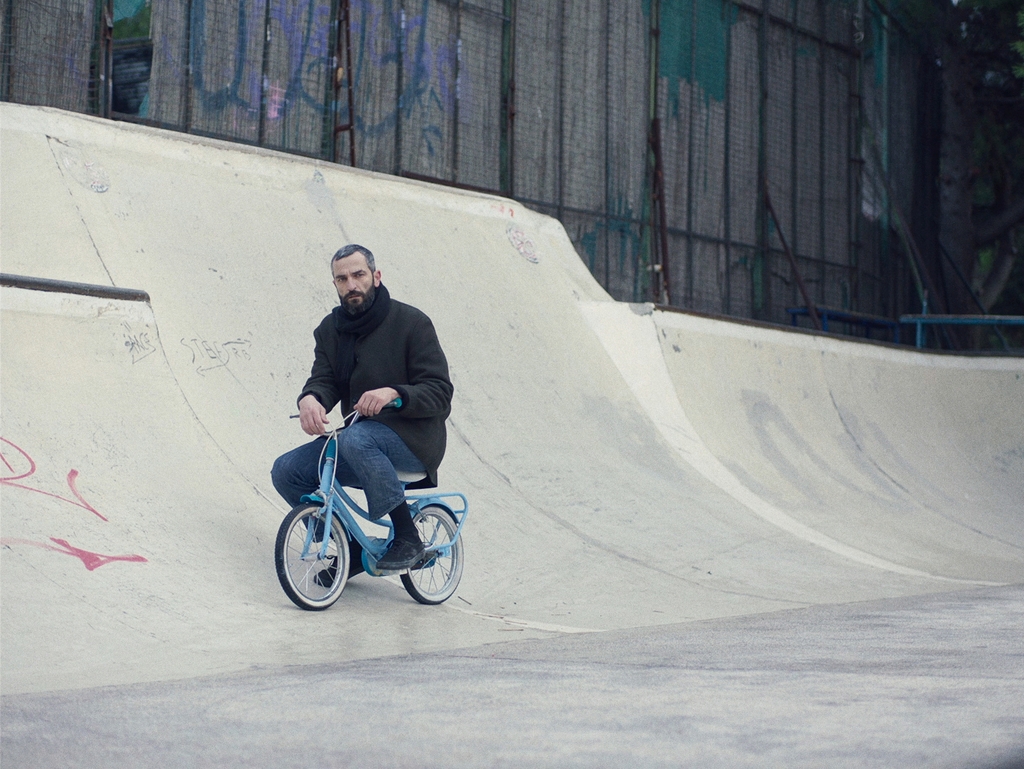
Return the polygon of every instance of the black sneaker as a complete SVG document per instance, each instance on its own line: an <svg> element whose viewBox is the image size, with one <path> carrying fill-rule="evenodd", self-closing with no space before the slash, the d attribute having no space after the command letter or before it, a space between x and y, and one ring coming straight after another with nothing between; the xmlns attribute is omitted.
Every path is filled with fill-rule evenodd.
<svg viewBox="0 0 1024 769"><path fill-rule="evenodd" d="M335 582L338 570L337 565L337 558L331 557L327 566L315 575L313 582L319 586L325 588L330 588Z"/></svg>
<svg viewBox="0 0 1024 769"><path fill-rule="evenodd" d="M376 564L377 569L385 571L397 571L410 568L421 560L425 552L423 544L417 539L415 542L403 539L393 541L389 549L385 554Z"/></svg>

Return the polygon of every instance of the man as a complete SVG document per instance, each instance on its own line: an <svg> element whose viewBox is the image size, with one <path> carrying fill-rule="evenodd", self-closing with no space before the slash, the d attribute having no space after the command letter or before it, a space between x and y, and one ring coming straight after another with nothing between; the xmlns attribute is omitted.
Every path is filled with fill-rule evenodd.
<svg viewBox="0 0 1024 769"><path fill-rule="evenodd" d="M424 547L415 528L398 473L419 475L424 478L413 487L436 486L437 470L447 446L445 425L453 393L447 362L430 319L418 309L392 299L383 283L371 251L355 243L336 251L330 264L340 303L314 330L315 358L310 375L298 399L300 423L306 434L322 437L329 424L327 413L340 401L344 413L359 412L361 419L338 433L337 479L344 485L363 488L371 520L389 516L396 532L392 546L376 565L383 570L400 570L411 567L423 556ZM300 504L301 497L319 486L319 460L325 436L278 457L272 469L273 485L291 506ZM385 408L400 397L401 407Z"/></svg>

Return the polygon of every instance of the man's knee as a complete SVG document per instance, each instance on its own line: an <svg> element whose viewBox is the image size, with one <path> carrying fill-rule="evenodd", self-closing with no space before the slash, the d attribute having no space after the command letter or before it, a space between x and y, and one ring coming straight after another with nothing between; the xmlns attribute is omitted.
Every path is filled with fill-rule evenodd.
<svg viewBox="0 0 1024 769"><path fill-rule="evenodd" d="M358 423L338 433L338 453L349 462L357 462L366 456L368 452L383 452L371 429L362 426L368 423Z"/></svg>
<svg viewBox="0 0 1024 769"><path fill-rule="evenodd" d="M294 476L294 468L291 462L288 461L290 455L286 454L276 458L271 469L271 478L273 486L282 497L289 501L289 492L295 481Z"/></svg>

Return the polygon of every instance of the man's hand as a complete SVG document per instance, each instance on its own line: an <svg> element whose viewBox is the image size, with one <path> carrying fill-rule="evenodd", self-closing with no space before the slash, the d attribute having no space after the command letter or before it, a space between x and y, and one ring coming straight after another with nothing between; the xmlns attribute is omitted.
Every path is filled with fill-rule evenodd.
<svg viewBox="0 0 1024 769"><path fill-rule="evenodd" d="M383 387L363 393L353 408L362 416L367 417L374 416L380 413L383 408L396 399L400 397L398 392L394 388L388 387Z"/></svg>
<svg viewBox="0 0 1024 769"><path fill-rule="evenodd" d="M314 436L323 435L329 422L326 410L313 394L308 394L299 401L300 423L303 430L308 434Z"/></svg>

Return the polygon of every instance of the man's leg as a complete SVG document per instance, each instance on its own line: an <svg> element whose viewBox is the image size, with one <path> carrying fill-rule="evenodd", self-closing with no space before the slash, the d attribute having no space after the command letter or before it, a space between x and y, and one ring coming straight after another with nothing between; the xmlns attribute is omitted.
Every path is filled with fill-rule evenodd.
<svg viewBox="0 0 1024 769"><path fill-rule="evenodd" d="M301 504L301 497L318 490L320 482L320 459L326 439L322 436L279 457L272 467L271 474L274 487L291 507ZM350 560L349 576L363 572L362 561L362 547L354 540L349 540ZM339 463L337 477L343 484L352 485L358 481L348 468ZM322 532L317 531L316 535L322 538ZM329 578L333 581L333 575Z"/></svg>
<svg viewBox="0 0 1024 769"><path fill-rule="evenodd" d="M339 455L358 477L367 499L368 511L372 521L388 515L394 525L395 539L389 551L377 564L381 569L394 570L406 568L417 562L423 553L423 547L412 521L411 513L405 501L404 489L397 476L397 472L424 472L425 468L394 431L382 424L368 420L356 423L339 434Z"/></svg>
<svg viewBox="0 0 1024 769"><path fill-rule="evenodd" d="M299 505L303 495L311 493L317 489L320 483L319 462L326 438L320 437L279 457L275 462L271 471L272 482L278 492L291 507Z"/></svg>

